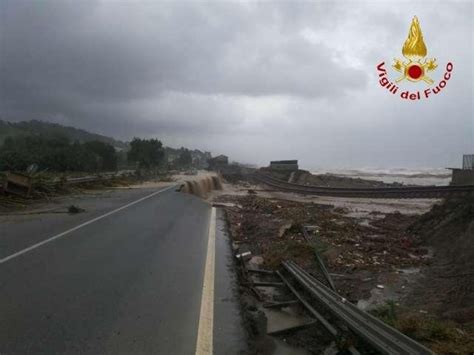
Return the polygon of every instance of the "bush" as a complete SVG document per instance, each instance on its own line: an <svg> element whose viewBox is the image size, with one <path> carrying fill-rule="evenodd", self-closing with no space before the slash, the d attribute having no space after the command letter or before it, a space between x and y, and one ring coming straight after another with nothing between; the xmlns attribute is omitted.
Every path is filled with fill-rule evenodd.
<svg viewBox="0 0 474 355"><path fill-rule="evenodd" d="M155 168L159 166L163 163L164 157L164 150L161 141L154 139L147 140L145 139L134 138L130 144L130 150L127 157L129 162L138 162L140 168L150 169L151 168Z"/></svg>
<svg viewBox="0 0 474 355"><path fill-rule="evenodd" d="M7 137L3 145L0 149L0 170L25 171L30 164L37 164L40 170L46 170L62 172L67 171L87 171L114 170L117 165L117 161L114 148L110 145L105 143L92 141L82 144L78 142L70 143L67 138L60 136L53 137L33 136L18 136L16 137Z"/></svg>

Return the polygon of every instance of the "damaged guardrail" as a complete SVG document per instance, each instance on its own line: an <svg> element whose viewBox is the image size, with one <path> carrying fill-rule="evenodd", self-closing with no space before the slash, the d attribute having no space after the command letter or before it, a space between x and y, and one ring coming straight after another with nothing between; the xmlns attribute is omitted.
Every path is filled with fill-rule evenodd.
<svg viewBox="0 0 474 355"><path fill-rule="evenodd" d="M384 323L380 320L361 310L333 291L317 280L292 261L288 261L281 263L285 269L298 283L302 287L310 294L314 297L337 318L345 324L355 333L376 349L384 354L393 355L433 354L433 352L421 344L410 338Z"/></svg>
<svg viewBox="0 0 474 355"><path fill-rule="evenodd" d="M315 258L322 273L325 279L332 290L336 292L336 288L332 279L326 267L324 262L319 254L319 252L315 250ZM307 226L302 226L303 235L307 243L311 243L311 239L308 233Z"/></svg>
<svg viewBox="0 0 474 355"><path fill-rule="evenodd" d="M33 177L25 174L18 173L6 172L3 181L0 181L0 191L4 193L16 195L28 198L33 190ZM58 177L48 181L48 184L53 186L64 185L74 185L111 180L116 177L130 175L130 171L123 171L119 172L114 172L78 177L60 178Z"/></svg>
<svg viewBox="0 0 474 355"><path fill-rule="evenodd" d="M30 176L22 174L7 172L4 179L3 183L0 183L0 186L3 193L8 193L18 195L24 197L29 197L32 189L32 180Z"/></svg>

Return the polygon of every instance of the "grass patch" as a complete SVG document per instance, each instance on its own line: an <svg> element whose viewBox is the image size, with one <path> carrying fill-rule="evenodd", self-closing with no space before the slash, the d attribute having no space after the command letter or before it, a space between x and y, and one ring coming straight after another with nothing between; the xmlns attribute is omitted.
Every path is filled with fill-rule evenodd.
<svg viewBox="0 0 474 355"><path fill-rule="evenodd" d="M387 302L387 303L371 311L370 313L409 337L422 343L438 354L471 354L474 348L474 333L472 330L462 329L456 326L454 322L438 319L431 316L405 311L396 306L394 302Z"/></svg>
<svg viewBox="0 0 474 355"><path fill-rule="evenodd" d="M321 256L328 250L329 250L330 245L324 242L321 239L317 238L319 239L312 240L311 243L310 243L314 251L315 252L319 254Z"/></svg>
<svg viewBox="0 0 474 355"><path fill-rule="evenodd" d="M375 309L370 312L373 315L380 319L387 324L393 327L397 318L396 310L396 306L395 302L391 301L387 301L386 304L382 305Z"/></svg>

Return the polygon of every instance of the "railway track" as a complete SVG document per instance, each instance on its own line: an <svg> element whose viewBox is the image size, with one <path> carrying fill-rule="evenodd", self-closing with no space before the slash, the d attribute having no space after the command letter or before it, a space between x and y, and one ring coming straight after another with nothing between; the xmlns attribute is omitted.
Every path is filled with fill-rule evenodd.
<svg viewBox="0 0 474 355"><path fill-rule="evenodd" d="M288 277L283 276L282 272L276 272L281 279L289 288L295 296L306 308L333 336L337 337L340 332L334 322L322 315L296 290L295 286L303 290L311 296L313 300L331 314L331 319L336 319L343 324L359 337L374 350L382 354L395 355L433 354L432 351L367 313L359 309L354 305L343 298L335 292L317 280L292 261L287 261L282 263ZM349 351L354 354L365 353L357 344L350 347Z"/></svg>
<svg viewBox="0 0 474 355"><path fill-rule="evenodd" d="M254 173L254 179L259 182L279 190L303 194L307 194L323 196L346 197L387 198L440 198L452 196L457 196L474 195L474 185L444 186L420 186L400 187L378 188L342 188L324 187L303 185L286 182L261 173Z"/></svg>

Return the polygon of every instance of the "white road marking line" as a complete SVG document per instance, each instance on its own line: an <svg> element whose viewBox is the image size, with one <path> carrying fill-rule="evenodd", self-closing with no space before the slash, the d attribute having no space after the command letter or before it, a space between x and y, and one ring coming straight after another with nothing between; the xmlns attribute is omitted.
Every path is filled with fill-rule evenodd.
<svg viewBox="0 0 474 355"><path fill-rule="evenodd" d="M68 234L81 228L100 220L113 214L136 204L168 190L175 187L174 185L167 188L157 191L139 199L125 205L114 210L92 219L77 226L63 232L40 242L24 249L8 256L0 260L0 264L2 264L21 255L25 254L41 246L51 242Z"/></svg>
<svg viewBox="0 0 474 355"><path fill-rule="evenodd" d="M214 281L215 259L215 247L216 225L216 208L212 206L209 227L207 251L201 303L197 341L195 355L213 355L213 327L214 305Z"/></svg>

